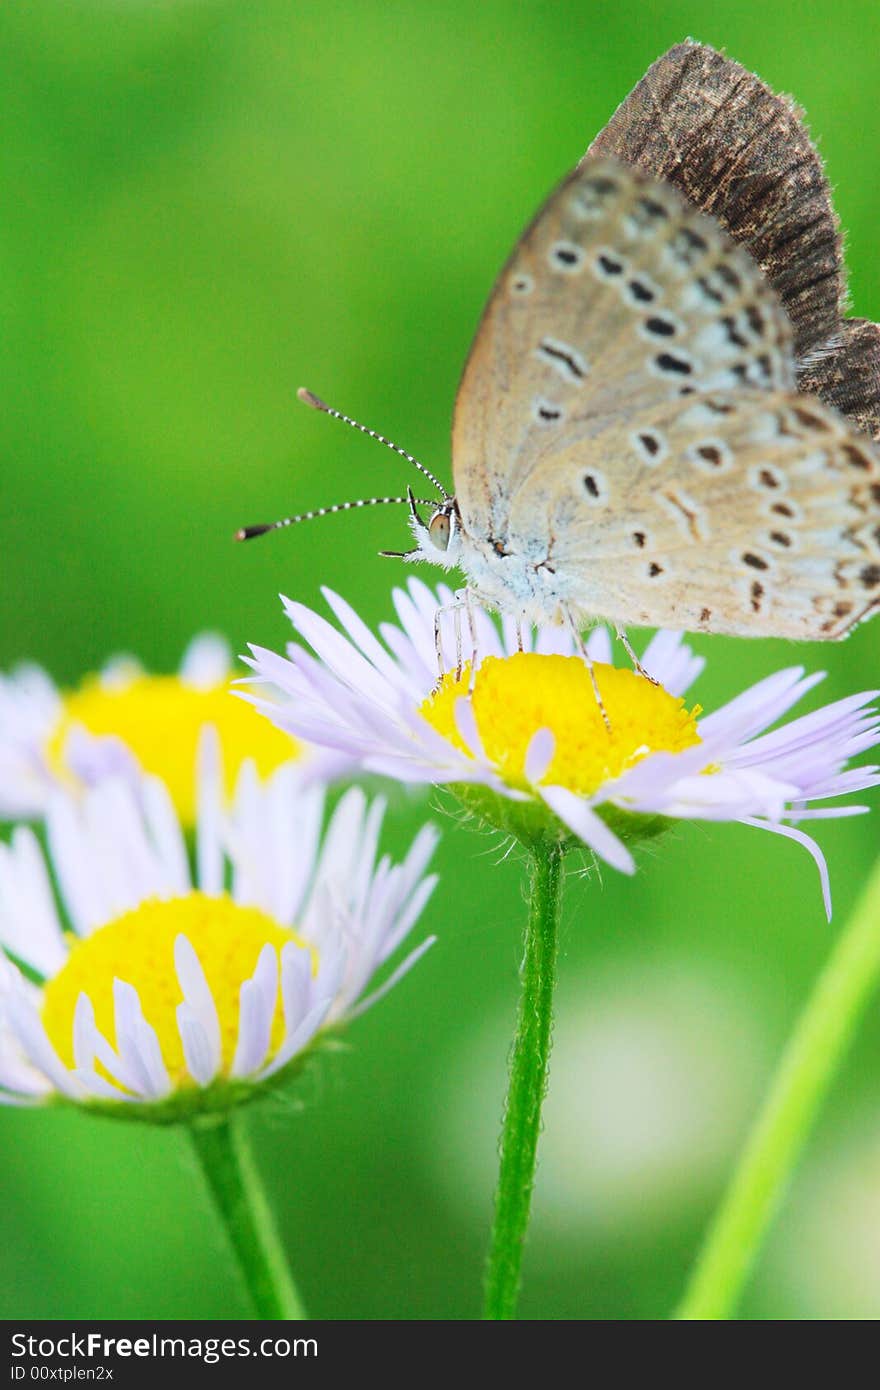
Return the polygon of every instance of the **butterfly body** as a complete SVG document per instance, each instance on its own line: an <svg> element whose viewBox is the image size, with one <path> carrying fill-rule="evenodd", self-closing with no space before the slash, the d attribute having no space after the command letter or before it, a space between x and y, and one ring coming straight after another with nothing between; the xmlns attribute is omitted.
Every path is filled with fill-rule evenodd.
<svg viewBox="0 0 880 1390"><path fill-rule="evenodd" d="M793 327L774 290L751 256L668 185L613 160L588 157L553 195L524 234L496 283L463 374L453 426L454 498L443 504L427 527L413 510L414 557L461 568L478 600L533 622L576 618L744 635L826 639L842 636L880 602L880 457L870 441L815 397L797 393Z"/></svg>

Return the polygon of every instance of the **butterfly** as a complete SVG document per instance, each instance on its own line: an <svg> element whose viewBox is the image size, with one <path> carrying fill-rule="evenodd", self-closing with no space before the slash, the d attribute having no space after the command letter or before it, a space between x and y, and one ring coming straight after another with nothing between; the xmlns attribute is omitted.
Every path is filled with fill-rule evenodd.
<svg viewBox="0 0 880 1390"><path fill-rule="evenodd" d="M466 363L455 405L452 447L453 495L422 469L442 493L427 521L408 492L414 546L403 558L462 570L475 600L528 621L608 622L750 636L826 639L842 637L880 605L880 455L869 434L880 434L878 326L841 318L844 295L840 238L821 164L795 109L735 63L698 44L679 45L651 68L579 164L550 197L520 237L491 294Z"/></svg>
<svg viewBox="0 0 880 1390"><path fill-rule="evenodd" d="M426 524L413 510L414 549L407 557L462 569L477 600L533 621L600 618L624 628L633 624L742 635L822 639L842 636L880 604L880 457L869 439L816 397L797 391L793 324L759 265L712 218L693 207L674 188L616 160L591 155L562 183L524 233L499 277L475 337L458 392L453 429L454 496L442 502Z"/></svg>

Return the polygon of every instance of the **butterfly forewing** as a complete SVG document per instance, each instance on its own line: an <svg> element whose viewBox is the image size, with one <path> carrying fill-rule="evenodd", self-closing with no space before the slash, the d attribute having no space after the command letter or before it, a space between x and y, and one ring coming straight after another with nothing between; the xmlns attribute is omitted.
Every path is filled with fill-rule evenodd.
<svg viewBox="0 0 880 1390"><path fill-rule="evenodd" d="M708 46L689 41L674 46L654 62L590 146L588 156L616 157L676 186L694 206L710 214L752 255L778 294L795 329L797 357L827 343L837 332L846 295L840 232L822 162L799 109L789 98L778 94L740 64Z"/></svg>
<svg viewBox="0 0 880 1390"><path fill-rule="evenodd" d="M586 160L549 200L525 234L499 278L479 328L457 397L453 437L453 474L464 527L474 536L505 536L512 496L545 461L563 451L582 450L585 460L610 420L636 423L641 414L694 393L735 388L791 389L794 381L791 327L770 286L749 256L732 242L714 221L691 208L676 191L612 160Z"/></svg>
<svg viewBox="0 0 880 1390"><path fill-rule="evenodd" d="M841 636L880 604L880 458L868 442L817 400L788 392L711 392L641 410L636 420L609 420L587 450L575 443L545 459L521 486L510 509L510 545L527 553L549 542L549 559L562 583L570 580L569 603L578 610L621 622L748 635L822 640Z"/></svg>

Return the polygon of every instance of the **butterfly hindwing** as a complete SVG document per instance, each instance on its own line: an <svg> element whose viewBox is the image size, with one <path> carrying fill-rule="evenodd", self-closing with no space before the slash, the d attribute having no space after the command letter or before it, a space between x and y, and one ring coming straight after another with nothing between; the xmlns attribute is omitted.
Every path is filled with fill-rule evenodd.
<svg viewBox="0 0 880 1390"><path fill-rule="evenodd" d="M867 440L816 399L788 392L713 392L655 406L630 419L610 422L588 445L574 444L544 459L512 499L509 534L512 546L529 554L545 549L562 586L570 583L569 602L580 611L630 623L756 636L767 635L819 640L841 636L880 604L880 458Z"/></svg>

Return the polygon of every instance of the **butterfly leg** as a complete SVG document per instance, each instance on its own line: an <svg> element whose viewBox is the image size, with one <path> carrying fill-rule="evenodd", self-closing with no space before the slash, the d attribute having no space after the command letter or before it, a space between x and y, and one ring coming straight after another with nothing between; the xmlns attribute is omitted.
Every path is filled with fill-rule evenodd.
<svg viewBox="0 0 880 1390"><path fill-rule="evenodd" d="M615 629L617 638L621 643L632 664L634 671L639 675L645 678L650 682L655 685L659 684L642 665L632 647L624 630L617 625Z"/></svg>
<svg viewBox="0 0 880 1390"><path fill-rule="evenodd" d="M571 632L577 651L587 668L590 678L595 698L607 730L610 734L612 726L600 692L593 663L588 653L580 631L570 611L565 607L563 611L566 622Z"/></svg>
<svg viewBox="0 0 880 1390"><path fill-rule="evenodd" d="M438 668L438 680L435 686L435 693L439 688L447 669L443 647L442 619L445 614L452 613L456 656L455 661L456 682L461 682L464 664L461 619L462 611L466 611L473 652L471 663L471 689L472 689L477 656L477 633L476 624L468 590L457 592L452 603L438 607L434 614L434 642Z"/></svg>
<svg viewBox="0 0 880 1390"><path fill-rule="evenodd" d="M515 630L516 630L517 650L520 654L524 651L523 632L523 620L521 615L518 615L516 619Z"/></svg>
<svg viewBox="0 0 880 1390"><path fill-rule="evenodd" d="M443 610L439 608L435 610L433 623L434 637L434 643L437 662L438 674L438 681L441 680L444 674L444 658L442 646L442 638L440 622Z"/></svg>
<svg viewBox="0 0 880 1390"><path fill-rule="evenodd" d="M456 655L456 683L460 683L463 669L462 649L461 602L456 594L456 601L452 607L453 615Z"/></svg>
<svg viewBox="0 0 880 1390"><path fill-rule="evenodd" d="M470 670L468 694L472 694L474 689L478 662L478 639L476 619L472 602L472 594L470 589L466 588L463 592L463 605L467 615L472 651L470 665Z"/></svg>

